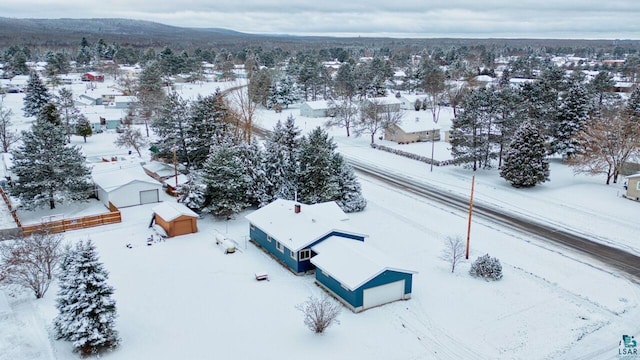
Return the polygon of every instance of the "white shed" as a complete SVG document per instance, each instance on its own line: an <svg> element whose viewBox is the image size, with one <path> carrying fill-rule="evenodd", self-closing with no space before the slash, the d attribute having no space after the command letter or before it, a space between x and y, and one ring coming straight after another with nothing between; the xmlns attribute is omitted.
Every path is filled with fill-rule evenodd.
<svg viewBox="0 0 640 360"><path fill-rule="evenodd" d="M330 116L329 111L330 113L330 102L322 100L317 101L308 101L300 105L300 116L313 118L324 117Z"/></svg>
<svg viewBox="0 0 640 360"><path fill-rule="evenodd" d="M159 195L162 190L162 184L159 182L149 177L141 171L133 171L129 168L106 172L93 175L93 179L96 186L96 190L98 198L104 205L111 209L109 202L118 208L159 202Z"/></svg>

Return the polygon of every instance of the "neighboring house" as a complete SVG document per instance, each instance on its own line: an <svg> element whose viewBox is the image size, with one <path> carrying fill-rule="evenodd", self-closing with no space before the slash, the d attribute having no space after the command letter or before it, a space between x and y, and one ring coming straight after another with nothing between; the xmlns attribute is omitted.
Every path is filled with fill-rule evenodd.
<svg viewBox="0 0 640 360"><path fill-rule="evenodd" d="M385 129L384 130L384 140L393 141L402 144L423 141L440 141L440 128L434 125L430 112L419 111L406 111L404 117L398 124L393 124Z"/></svg>
<svg viewBox="0 0 640 360"><path fill-rule="evenodd" d="M422 103L426 97L426 95L404 94L402 94L399 99L402 103L401 105L401 109L408 110L414 110L415 112L415 106L416 100L418 100Z"/></svg>
<svg viewBox="0 0 640 360"><path fill-rule="evenodd" d="M82 94L80 95L79 96L79 103L83 105L89 106L90 105L102 105L102 98L98 96L95 96L87 94Z"/></svg>
<svg viewBox="0 0 640 360"><path fill-rule="evenodd" d="M94 72L88 72L82 75L82 81L101 82L105 81L104 80L104 75L100 73Z"/></svg>
<svg viewBox="0 0 640 360"><path fill-rule="evenodd" d="M183 204L174 202L162 202L162 203L152 208L155 223L163 228L168 237L172 237L187 234L198 232L197 225L198 214L197 214Z"/></svg>
<svg viewBox="0 0 640 360"><path fill-rule="evenodd" d="M330 101L320 100L318 101L308 101L300 105L300 116L313 118L326 117L330 116Z"/></svg>
<svg viewBox="0 0 640 360"><path fill-rule="evenodd" d="M626 192L623 196L629 199L640 201L640 173L635 174L627 176L626 179Z"/></svg>
<svg viewBox="0 0 640 360"><path fill-rule="evenodd" d="M315 277L318 284L341 301L354 312L358 312L398 300L405 300L411 298L413 277L414 271L403 268L380 251L367 245L363 242L349 241L343 238L332 237L312 247L312 251L318 253L310 261L316 266Z"/></svg>
<svg viewBox="0 0 640 360"><path fill-rule="evenodd" d="M296 274L302 274L315 268L309 260L316 254L310 248L315 245L330 237L340 237L356 241L363 241L366 235L354 232L346 222L348 218L335 202L328 202L310 205L301 204L290 200L278 199L246 216L250 224L250 235L251 241L260 246Z"/></svg>
<svg viewBox="0 0 640 360"><path fill-rule="evenodd" d="M368 98L364 100L366 102L370 104L376 104L378 108L382 111L397 112L401 110L403 103L400 99L395 97L396 96L390 97L382 97Z"/></svg>
<svg viewBox="0 0 640 360"><path fill-rule="evenodd" d="M107 106L116 108L117 109L128 109L131 105L137 101L137 97L133 96L127 96L121 95L119 96L115 96L112 102L109 102Z"/></svg>
<svg viewBox="0 0 640 360"><path fill-rule="evenodd" d="M96 173L94 168L93 178L96 188L96 194L99 200L107 207L112 209L111 204L117 208L153 203L159 202L159 194L162 190L162 184L159 182L149 177L141 171L140 166L124 168L116 168L117 162L110 171L105 171Z"/></svg>

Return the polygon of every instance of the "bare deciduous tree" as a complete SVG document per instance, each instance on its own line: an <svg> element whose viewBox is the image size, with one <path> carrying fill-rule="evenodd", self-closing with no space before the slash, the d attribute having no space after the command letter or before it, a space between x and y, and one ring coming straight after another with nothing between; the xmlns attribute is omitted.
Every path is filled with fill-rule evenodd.
<svg viewBox="0 0 640 360"><path fill-rule="evenodd" d="M371 144L374 144L375 135L378 131L389 128L400 123L404 115L402 111L386 105L378 100L371 99L362 103L360 110L360 118L358 122L356 122L355 131L356 137L366 133L371 135Z"/></svg>
<svg viewBox="0 0 640 360"><path fill-rule="evenodd" d="M0 145L4 153L9 152L11 145L17 142L19 138L17 131L12 129L13 124L11 120L12 110L4 107L2 99L0 101Z"/></svg>
<svg viewBox="0 0 640 360"><path fill-rule="evenodd" d="M230 97L230 102L237 116L238 122L238 129L242 129L244 139L249 145L251 142L253 124L253 120L258 104L249 94L247 86L237 82L236 85L227 91Z"/></svg>
<svg viewBox="0 0 640 360"><path fill-rule="evenodd" d="M328 327L334 323L339 324L339 320L337 318L341 310L341 305L332 300L329 296L325 295L319 298L311 296L303 303L297 305L296 308L302 312L304 316L304 323L310 330L316 333L323 333Z"/></svg>
<svg viewBox="0 0 640 360"><path fill-rule="evenodd" d="M2 268L2 273L1 277L3 282L21 285L33 291L36 298L42 298L48 289L53 277L54 270L62 255L61 248L61 243L63 238L61 234L51 234L45 227L43 231L37 232L25 237L13 240L6 240L0 244L0 265Z"/></svg>
<svg viewBox="0 0 640 360"><path fill-rule="evenodd" d="M465 248L463 240L460 236L453 237L449 236L444 242L445 246L441 258L447 261L451 264L451 272L453 273L457 264L465 259Z"/></svg>
<svg viewBox="0 0 640 360"><path fill-rule="evenodd" d="M622 166L628 159L639 153L640 147L640 130L633 118L619 108L602 109L601 114L595 116L587 123L586 128L576 134L575 138L579 146L577 153L566 161L576 173L601 174L606 174L606 184L610 184L612 179L615 184Z"/></svg>
<svg viewBox="0 0 640 360"><path fill-rule="evenodd" d="M351 98L346 98L343 102L332 102L330 105L330 111L333 112L332 117L324 124L328 127L336 126L345 128L347 136L350 137L350 129L354 122L356 121L358 113L358 109L356 105L352 102Z"/></svg>
<svg viewBox="0 0 640 360"><path fill-rule="evenodd" d="M139 156L141 156L140 149L147 144L147 143L139 129L126 126L123 132L119 134L115 142L116 147L124 148L131 147L135 149Z"/></svg>

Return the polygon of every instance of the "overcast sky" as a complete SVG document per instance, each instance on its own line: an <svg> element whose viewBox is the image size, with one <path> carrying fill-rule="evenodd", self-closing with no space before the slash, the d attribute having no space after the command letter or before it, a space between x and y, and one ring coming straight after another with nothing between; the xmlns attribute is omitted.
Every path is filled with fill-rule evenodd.
<svg viewBox="0 0 640 360"><path fill-rule="evenodd" d="M208 27L223 28L250 33L314 35L410 37L533 38L636 39L640 39L640 0L398 0L230 0L115 0L101 1L79 0L0 0L0 16L16 18L127 18L153 21L183 27Z"/></svg>

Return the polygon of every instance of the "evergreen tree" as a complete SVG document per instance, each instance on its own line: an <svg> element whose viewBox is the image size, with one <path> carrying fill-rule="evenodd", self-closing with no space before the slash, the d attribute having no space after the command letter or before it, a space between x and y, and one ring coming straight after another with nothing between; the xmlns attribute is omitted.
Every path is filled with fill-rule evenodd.
<svg viewBox="0 0 640 360"><path fill-rule="evenodd" d="M302 203L312 204L339 199L341 194L341 191L335 171L334 163L335 152L336 146L332 139L329 139L328 134L319 127L317 127L306 136L303 137L300 143L300 150L298 154L299 167L298 178L298 198Z"/></svg>
<svg viewBox="0 0 640 360"><path fill-rule="evenodd" d="M223 138L230 132L230 125L225 120L229 115L230 111L220 93L216 93L205 97L199 97L191 103L187 120L186 129L186 141L191 167L197 169L201 168L208 156L210 148L213 142Z"/></svg>
<svg viewBox="0 0 640 360"><path fill-rule="evenodd" d="M336 175L340 192L340 197L336 201L343 211L347 213L363 211L367 204L367 203L363 196L362 196L360 183L355 175L352 167L346 163L340 154L336 154L334 158L334 166L337 170Z"/></svg>
<svg viewBox="0 0 640 360"><path fill-rule="evenodd" d="M148 124L149 120L155 115L159 107L163 104L165 95L163 88L162 73L159 64L156 62L152 61L145 66L139 78L137 88L135 89L138 100L137 104L140 108L141 114L145 122L146 134L149 138Z"/></svg>
<svg viewBox="0 0 640 360"><path fill-rule="evenodd" d="M177 93L172 93L166 97L163 104L154 118L151 127L157 136L157 140L152 144L158 148L159 156L169 158L173 157L173 151L176 151L177 160L181 163L186 163L188 168L190 165L190 153L187 144L187 126L189 110L189 102L183 99Z"/></svg>
<svg viewBox="0 0 640 360"><path fill-rule="evenodd" d="M22 109L25 117L37 116L43 106L49 102L52 98L52 96L36 72L32 71L29 78L25 92L25 96L23 100L24 105Z"/></svg>
<svg viewBox="0 0 640 360"><path fill-rule="evenodd" d="M67 137L67 141L70 141L71 130L72 124L76 126L81 116L83 116L75 105L73 98L73 91L69 88L62 88L59 92L55 99L57 106L62 118L62 122L64 125Z"/></svg>
<svg viewBox="0 0 640 360"><path fill-rule="evenodd" d="M81 41L80 47L78 53L76 57L76 64L82 67L86 67L91 64L92 56L92 51L90 46L89 43L85 37L83 37Z"/></svg>
<svg viewBox="0 0 640 360"><path fill-rule="evenodd" d="M526 113L522 106L523 99L519 90L509 86L496 89L496 98L497 102L496 111L496 118L495 122L498 132L494 138L499 148L498 155L498 167L502 167L502 161L504 148L508 145L517 129L526 119Z"/></svg>
<svg viewBox="0 0 640 360"><path fill-rule="evenodd" d="M264 206L271 200L267 192L267 184L266 169L262 151L261 150L257 143L253 142L252 144L248 145L245 143L238 144L238 148L243 165L245 175L247 179L247 203L260 207Z"/></svg>
<svg viewBox="0 0 640 360"><path fill-rule="evenodd" d="M549 162L547 158L547 151L544 137L539 130L531 121L526 121L517 131L505 154L504 163L499 174L514 187L532 187L538 184L549 180Z"/></svg>
<svg viewBox="0 0 640 360"><path fill-rule="evenodd" d="M79 241L64 264L66 274L62 277L58 294L57 306L59 313L54 320L54 327L57 337L72 342L75 351L79 352L82 356L97 355L105 351L115 349L120 341L118 334L115 328L115 320L117 316L115 301L112 297L114 289L107 284L108 272L100 262L93 244L90 239L85 242Z"/></svg>
<svg viewBox="0 0 640 360"><path fill-rule="evenodd" d="M213 214L215 216L224 217L228 219L248 206L247 200L248 178L244 173L244 169L242 160L238 147L230 143L220 143L222 144L212 146L211 152L203 167L202 174L202 179L207 188L207 197L206 204L202 211Z"/></svg>
<svg viewBox="0 0 640 360"><path fill-rule="evenodd" d="M201 171L195 170L188 173L188 181L184 184L180 184L178 187L178 195L181 203L193 210L199 213L205 207L207 199L207 187L204 183Z"/></svg>
<svg viewBox="0 0 640 360"><path fill-rule="evenodd" d="M27 57L23 51L17 50L8 60L8 72L13 75L25 75L29 73L29 68L26 63L27 61Z"/></svg>
<svg viewBox="0 0 640 360"><path fill-rule="evenodd" d="M57 202L62 203L87 199L92 192L93 188L90 176L91 171L87 166L80 148L73 146L66 146L66 136L64 127L60 125L60 120L54 104L48 104L41 112L36 123L32 126L31 130L22 133L22 144L13 152L14 160L13 170L17 178L10 189L10 193L18 198L22 206L28 209L33 209L48 204L52 210Z"/></svg>
<svg viewBox="0 0 640 360"><path fill-rule="evenodd" d="M571 157L576 151L580 144L576 142L575 136L579 131L583 129L588 119L590 108L590 101L585 87L581 84L577 84L569 90L562 102L559 109L557 129L554 132L555 134L552 151L567 157Z"/></svg>
<svg viewBox="0 0 640 360"><path fill-rule="evenodd" d="M76 135L82 136L85 143L86 143L87 137L88 137L92 136L93 132L92 126L87 118L87 117L82 114L80 114L76 121L75 128Z"/></svg>
<svg viewBox="0 0 640 360"><path fill-rule="evenodd" d="M491 89L482 88L470 91L465 98L463 105L464 111L460 111L456 117L452 120L451 140L450 141L452 154L456 163L471 167L475 170L479 168L487 168L491 167L490 159L491 160L498 156L492 148L489 139L491 124L494 119L496 111L494 98Z"/></svg>
<svg viewBox="0 0 640 360"><path fill-rule="evenodd" d="M284 125L279 120L274 128L272 135L265 141L265 160L267 179L267 193L270 198L269 202L273 199L280 198L294 200L297 189L297 174L298 170L297 157L297 153L300 141L299 137L300 131L295 125L295 120L293 116L289 116Z"/></svg>

